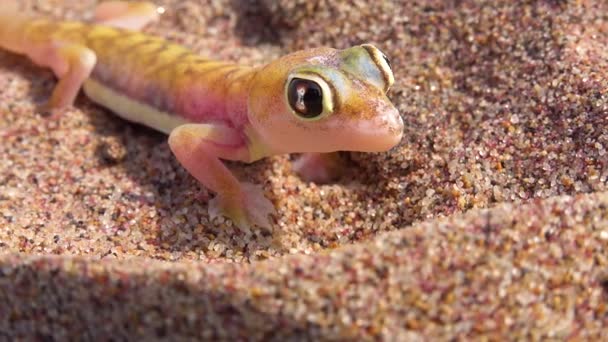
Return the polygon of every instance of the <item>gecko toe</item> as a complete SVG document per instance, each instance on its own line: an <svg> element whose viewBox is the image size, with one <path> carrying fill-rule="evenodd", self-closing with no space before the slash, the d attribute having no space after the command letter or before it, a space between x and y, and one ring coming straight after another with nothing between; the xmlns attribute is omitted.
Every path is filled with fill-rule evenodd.
<svg viewBox="0 0 608 342"><path fill-rule="evenodd" d="M266 198L261 186L249 183L242 183L240 195L232 199L228 198L223 198L218 195L209 202L209 216L211 221L220 216L224 216L230 219L238 228L247 233L251 231L251 227L256 226L264 228L272 228L272 223L269 216L275 213L275 208L271 201Z"/></svg>
<svg viewBox="0 0 608 342"><path fill-rule="evenodd" d="M270 215L275 214L275 207L269 199L265 197L264 192L261 186L249 183L243 183L242 188L245 211L249 222L259 227L271 228L271 224Z"/></svg>

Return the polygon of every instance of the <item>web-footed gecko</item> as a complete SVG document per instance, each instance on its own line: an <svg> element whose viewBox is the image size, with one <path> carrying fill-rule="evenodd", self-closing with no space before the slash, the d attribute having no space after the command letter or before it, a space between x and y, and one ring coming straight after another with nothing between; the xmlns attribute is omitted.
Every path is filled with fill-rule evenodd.
<svg viewBox="0 0 608 342"><path fill-rule="evenodd" d="M259 187L238 181L220 159L252 162L267 156L286 153L311 153L302 160L316 167L323 167L324 153L339 151L379 152L388 150L401 141L404 122L386 95L394 80L389 60L381 51L372 45L366 44L346 49L319 48L292 53L260 67L249 67L204 58L182 47L157 37L138 32L144 25L157 18L161 10L147 2L108 1L99 5L95 12L95 24L27 17L6 5L0 11L0 46L13 52L26 55L36 64L51 68L59 80L48 103L48 108L57 109L72 105L80 89L92 100L128 120L146 125L169 135L168 142L177 160L204 186L217 194L209 204L210 216L225 215L244 230L253 225L270 226L268 216L275 209ZM311 169L300 162L300 169Z"/></svg>

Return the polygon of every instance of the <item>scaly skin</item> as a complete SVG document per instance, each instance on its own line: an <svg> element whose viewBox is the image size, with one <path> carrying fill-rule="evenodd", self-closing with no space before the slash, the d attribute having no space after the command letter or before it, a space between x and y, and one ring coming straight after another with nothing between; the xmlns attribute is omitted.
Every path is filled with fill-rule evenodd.
<svg viewBox="0 0 608 342"><path fill-rule="evenodd" d="M312 152L316 157L305 157L296 166L308 180L326 180L333 176L337 159L318 155L342 150L375 152L388 150L400 141L403 128L401 117L385 95L394 81L388 60L379 50L369 44L342 50L323 48L295 52L259 68L252 68L203 58L178 45L136 31L156 18L160 12L150 3L110 1L102 3L95 13L97 24L91 24L24 17L7 8L0 10L0 46L16 53L24 54L37 64L51 68L59 80L48 104L48 109L55 110L71 105L81 87L89 98L128 120L140 123L169 134L169 144L179 162L201 183L217 194L209 205L210 216L225 215L245 231L252 225L270 226L268 216L274 209L258 187L238 181L219 159L251 162L273 154Z"/></svg>
<svg viewBox="0 0 608 342"><path fill-rule="evenodd" d="M184 118L189 122L209 122L230 120L232 125L242 126L246 121L246 89L255 72L253 68L234 64L206 59L191 52L185 48L156 37L137 32L111 27L73 22L56 22L45 19L37 19L27 23L23 39L33 45L37 43L45 44L49 41L66 42L88 48L95 53L97 61L89 79L140 103L150 105L159 111ZM237 111L227 111L227 98L233 99L230 105L234 106L241 98ZM168 133L175 127L166 127L161 124L154 124L154 128ZM122 114L119 108L116 113Z"/></svg>

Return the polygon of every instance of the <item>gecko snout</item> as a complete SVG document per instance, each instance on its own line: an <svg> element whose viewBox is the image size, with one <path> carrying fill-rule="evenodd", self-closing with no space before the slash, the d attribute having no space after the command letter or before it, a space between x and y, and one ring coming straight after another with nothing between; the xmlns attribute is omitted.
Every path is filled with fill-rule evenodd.
<svg viewBox="0 0 608 342"><path fill-rule="evenodd" d="M352 149L361 152L381 152L386 151L397 145L401 140L403 134L404 124L402 119L397 110L392 106L383 111L371 120L360 122L355 130L358 134L354 135L350 135L349 139Z"/></svg>
<svg viewBox="0 0 608 342"><path fill-rule="evenodd" d="M379 130L384 133L378 138L378 147L382 150L387 150L393 147L398 144L401 140L403 135L404 125L403 120L396 108L393 107L385 111L383 115L379 116L378 120Z"/></svg>
<svg viewBox="0 0 608 342"><path fill-rule="evenodd" d="M386 116L385 123L389 131L396 139L398 144L399 140L400 141L403 134L404 124L403 119L399 113L396 109Z"/></svg>

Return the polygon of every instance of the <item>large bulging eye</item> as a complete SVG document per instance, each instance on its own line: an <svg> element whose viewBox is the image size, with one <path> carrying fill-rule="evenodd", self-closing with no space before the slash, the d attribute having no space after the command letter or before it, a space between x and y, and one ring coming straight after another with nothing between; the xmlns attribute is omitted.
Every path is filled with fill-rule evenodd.
<svg viewBox="0 0 608 342"><path fill-rule="evenodd" d="M388 57L383 53L382 52L382 57L385 61L389 68L390 69L392 69L391 63Z"/></svg>
<svg viewBox="0 0 608 342"><path fill-rule="evenodd" d="M323 112L323 92L321 86L315 82L310 80L299 78L293 78L288 86L287 95L289 104L296 113L303 118L308 119L312 119L320 116Z"/></svg>

